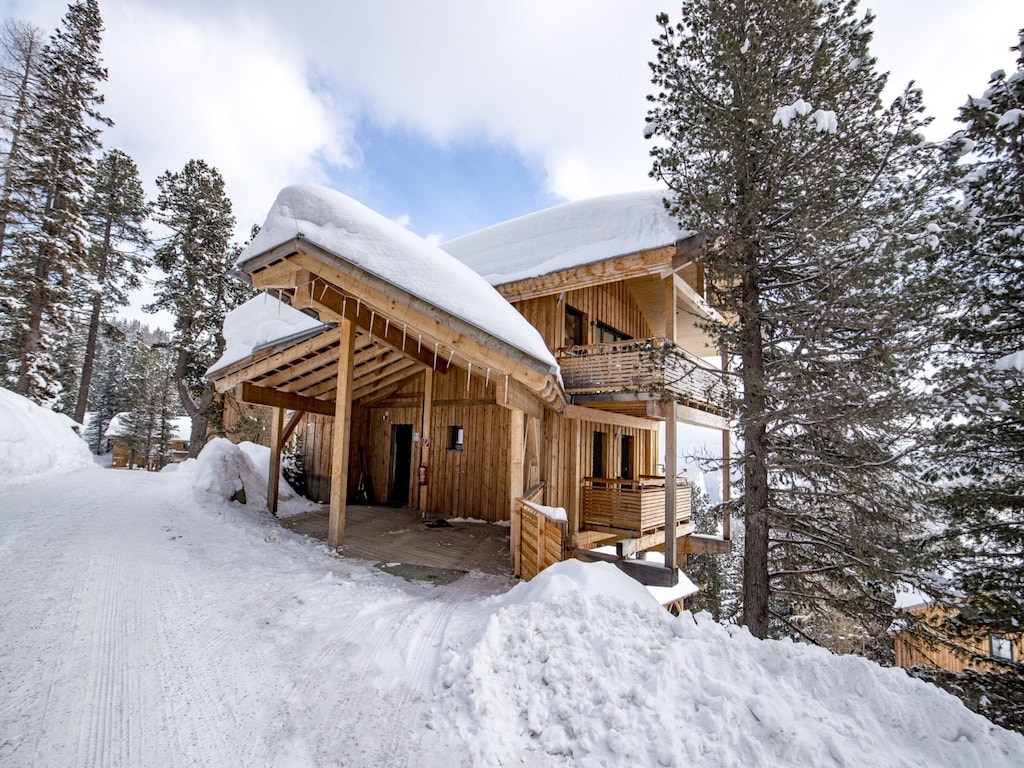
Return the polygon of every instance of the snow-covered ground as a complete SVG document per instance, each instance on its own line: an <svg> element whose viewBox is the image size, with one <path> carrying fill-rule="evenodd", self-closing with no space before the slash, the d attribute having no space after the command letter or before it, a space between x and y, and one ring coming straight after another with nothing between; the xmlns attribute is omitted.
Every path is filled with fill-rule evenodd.
<svg viewBox="0 0 1024 768"><path fill-rule="evenodd" d="M703 617L671 617L641 588L607 564L565 563L514 589L502 578L472 573L444 587L400 580L367 563L332 555L323 545L281 529L252 499L247 507L221 500L243 479L215 476L237 470L239 452L221 444L207 456L163 474L50 464L61 469L25 482L0 454L0 766L530 766L1024 766L1024 737L1000 729L968 711L955 699L898 671L789 642L763 642ZM64 450L45 443L40 452Z"/></svg>

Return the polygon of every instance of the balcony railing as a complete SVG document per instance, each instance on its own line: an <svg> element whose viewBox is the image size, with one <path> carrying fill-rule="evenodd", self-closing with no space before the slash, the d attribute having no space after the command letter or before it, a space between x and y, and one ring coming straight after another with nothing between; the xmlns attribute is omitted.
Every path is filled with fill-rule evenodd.
<svg viewBox="0 0 1024 768"><path fill-rule="evenodd" d="M565 347L559 350L558 358L566 391L570 394L589 394L623 392L668 392L681 400L712 407L717 410L724 409L729 390L723 372L664 338L652 338L584 346Z"/></svg>
<svg viewBox="0 0 1024 768"><path fill-rule="evenodd" d="M646 477L636 480L627 480L588 477L584 479L581 510L583 529L600 530L639 537L665 527L666 480L662 477ZM691 499L691 489L685 477L676 479L676 522L685 522L690 519Z"/></svg>

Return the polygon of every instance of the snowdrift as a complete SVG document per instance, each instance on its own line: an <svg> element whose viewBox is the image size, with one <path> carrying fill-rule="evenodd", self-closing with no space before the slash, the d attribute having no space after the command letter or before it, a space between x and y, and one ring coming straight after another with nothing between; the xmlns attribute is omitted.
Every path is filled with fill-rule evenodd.
<svg viewBox="0 0 1024 768"><path fill-rule="evenodd" d="M0 481L16 480L54 473L65 472L88 466L94 466L92 455L85 443L74 430L76 423L70 418L41 407L9 390L0 388Z"/></svg>
<svg viewBox="0 0 1024 768"><path fill-rule="evenodd" d="M887 669L856 656L837 656L819 648L787 642L757 640L740 627L719 625L707 615L672 617L615 568L606 563L582 564L569 561L552 567L494 602L499 607L471 648L449 648L442 680L458 704L458 723L475 765L786 766L1017 766L1024 751L1024 736L1003 730L965 708L959 700L896 669Z"/></svg>

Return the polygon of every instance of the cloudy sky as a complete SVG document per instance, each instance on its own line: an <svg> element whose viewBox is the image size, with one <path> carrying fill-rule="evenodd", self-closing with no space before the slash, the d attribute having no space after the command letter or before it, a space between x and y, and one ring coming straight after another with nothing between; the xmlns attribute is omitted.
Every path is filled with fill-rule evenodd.
<svg viewBox="0 0 1024 768"><path fill-rule="evenodd" d="M160 172L180 169L189 158L202 158L222 171L238 217L240 236L264 217L279 187L302 180L327 183L429 238L448 239L489 224L563 201L649 186L647 146L642 138L655 14L675 4L664 0L372 0L99 0L106 28L102 48L109 75L106 112L117 124L104 135L107 147L119 146L135 157L150 192ZM876 11L875 54L896 85L914 79L923 86L937 137L948 134L958 105L968 93L981 93L992 69L1013 67L1010 48L1024 19L1017 0L874 0L861 6ZM33 22L48 35L60 21L68 3L62 0L0 0L3 15Z"/></svg>

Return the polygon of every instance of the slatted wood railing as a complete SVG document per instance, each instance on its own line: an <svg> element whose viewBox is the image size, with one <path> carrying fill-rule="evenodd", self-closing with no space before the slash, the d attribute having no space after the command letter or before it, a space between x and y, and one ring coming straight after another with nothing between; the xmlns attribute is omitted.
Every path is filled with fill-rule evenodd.
<svg viewBox="0 0 1024 768"><path fill-rule="evenodd" d="M525 580L530 580L546 567L565 559L567 537L567 522L553 519L538 508L543 497L543 484L540 484L525 495L517 500L513 514L511 535L512 541L513 567L515 575Z"/></svg>
<svg viewBox="0 0 1024 768"><path fill-rule="evenodd" d="M625 535L640 536L665 526L666 481L664 477L649 477L633 480L585 477L582 498L582 514L583 528L590 530L604 530ZM690 520L691 490L685 477L676 478L676 522L684 522Z"/></svg>
<svg viewBox="0 0 1024 768"><path fill-rule="evenodd" d="M627 391L645 392L654 391L668 391L685 401L719 410L724 408L729 391L723 372L664 338L655 338L562 348L557 353L566 392L573 394L586 394Z"/></svg>

